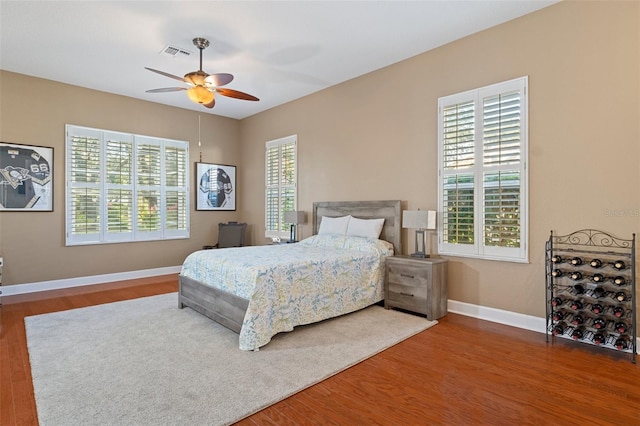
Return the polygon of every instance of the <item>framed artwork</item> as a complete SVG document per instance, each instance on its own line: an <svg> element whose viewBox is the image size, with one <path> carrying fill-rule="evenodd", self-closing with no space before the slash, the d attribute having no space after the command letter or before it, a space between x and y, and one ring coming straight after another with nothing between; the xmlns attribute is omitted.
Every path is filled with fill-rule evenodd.
<svg viewBox="0 0 640 426"><path fill-rule="evenodd" d="M196 210L213 210L236 211L236 167L231 165L223 165L198 162L196 165Z"/></svg>
<svg viewBox="0 0 640 426"><path fill-rule="evenodd" d="M16 144L0 142L0 211L19 211L23 212L44 211L53 211L53 148L49 147Z"/></svg>

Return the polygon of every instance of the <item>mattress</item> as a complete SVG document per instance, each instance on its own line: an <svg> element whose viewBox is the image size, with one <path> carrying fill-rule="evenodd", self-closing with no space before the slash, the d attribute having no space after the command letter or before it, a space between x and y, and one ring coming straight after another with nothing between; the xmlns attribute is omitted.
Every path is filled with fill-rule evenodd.
<svg viewBox="0 0 640 426"><path fill-rule="evenodd" d="M393 255L393 246L386 241L366 238L335 235L315 235L295 244L270 245L198 251L188 256L182 267L182 275L248 300L248 306L240 333L239 346L241 350L255 350L268 343L276 333L293 330L296 325L308 324L361 309L383 299L384 267L384 256Z"/></svg>

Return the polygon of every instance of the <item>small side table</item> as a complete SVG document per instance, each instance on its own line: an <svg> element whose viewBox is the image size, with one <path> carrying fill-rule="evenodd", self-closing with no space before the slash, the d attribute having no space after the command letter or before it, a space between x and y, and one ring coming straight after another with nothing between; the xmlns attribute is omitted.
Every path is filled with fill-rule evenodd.
<svg viewBox="0 0 640 426"><path fill-rule="evenodd" d="M448 288L447 283L447 260L438 258L419 258L407 256L392 256L386 258L385 290L385 298L384 305L385 309L398 308L426 315L427 319L434 320L447 315Z"/></svg>

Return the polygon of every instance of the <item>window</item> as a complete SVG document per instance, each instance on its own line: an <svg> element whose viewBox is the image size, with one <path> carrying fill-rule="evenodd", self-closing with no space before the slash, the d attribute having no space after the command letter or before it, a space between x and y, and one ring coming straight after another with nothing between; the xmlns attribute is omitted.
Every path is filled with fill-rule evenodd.
<svg viewBox="0 0 640 426"><path fill-rule="evenodd" d="M289 238L290 224L284 223L284 212L296 210L297 200L297 135L266 142L265 166L265 234L266 238L275 237Z"/></svg>
<svg viewBox="0 0 640 426"><path fill-rule="evenodd" d="M527 77L517 79L439 99L438 141L439 153L439 173L438 198L441 212L439 223L439 252L442 254L524 262L528 261L527 237L528 231L528 182L527 159L528 146Z"/></svg>
<svg viewBox="0 0 640 426"><path fill-rule="evenodd" d="M189 237L188 170L188 142L176 141L67 125L66 132L66 245L72 245L157 240Z"/></svg>

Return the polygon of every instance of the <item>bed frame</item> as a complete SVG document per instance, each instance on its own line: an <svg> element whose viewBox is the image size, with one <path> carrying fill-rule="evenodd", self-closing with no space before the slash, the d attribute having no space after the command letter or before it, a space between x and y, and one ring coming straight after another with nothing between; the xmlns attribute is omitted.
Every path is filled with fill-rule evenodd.
<svg viewBox="0 0 640 426"><path fill-rule="evenodd" d="M218 289L206 285L198 281L179 275L178 308L189 307L239 334L249 304L248 300ZM317 234L322 217L337 217L348 215L362 219L381 218L385 219L380 238L393 244L396 253L401 253L401 204L399 200L385 200L382 201L317 202L313 204L313 235Z"/></svg>

